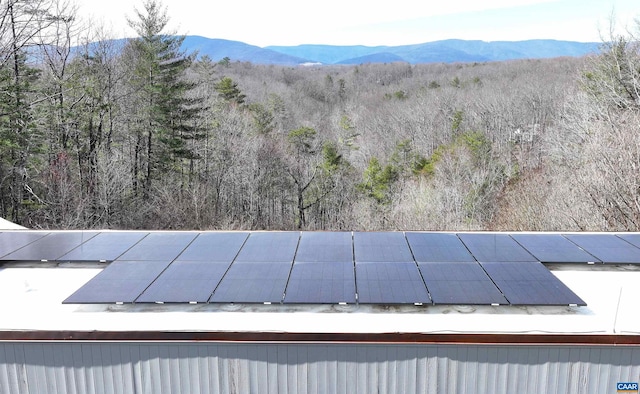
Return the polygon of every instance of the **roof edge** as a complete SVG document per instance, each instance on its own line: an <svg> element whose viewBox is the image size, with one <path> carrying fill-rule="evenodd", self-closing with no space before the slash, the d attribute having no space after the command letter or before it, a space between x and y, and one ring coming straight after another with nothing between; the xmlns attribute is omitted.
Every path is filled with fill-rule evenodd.
<svg viewBox="0 0 640 394"><path fill-rule="evenodd" d="M38 341L55 342L218 342L275 343L353 343L426 344L507 345L521 346L534 345L577 345L592 346L596 345L619 346L640 346L640 335L600 334L519 334L497 333L485 334L473 333L309 333L269 332L236 332L168 331L30 331L13 330L9 331L0 331L0 342Z"/></svg>

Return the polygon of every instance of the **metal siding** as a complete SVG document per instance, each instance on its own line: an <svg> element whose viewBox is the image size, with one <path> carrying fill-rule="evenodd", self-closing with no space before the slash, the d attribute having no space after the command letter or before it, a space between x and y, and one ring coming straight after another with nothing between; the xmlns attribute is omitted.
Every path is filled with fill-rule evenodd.
<svg viewBox="0 0 640 394"><path fill-rule="evenodd" d="M638 381L640 377L640 347L588 346L541 346L339 344L166 343L16 343L0 342L0 392L14 394L50 392L85 393L273 393L392 393L396 392L411 393L471 392L480 393L601 393L615 390L615 383L621 381Z"/></svg>

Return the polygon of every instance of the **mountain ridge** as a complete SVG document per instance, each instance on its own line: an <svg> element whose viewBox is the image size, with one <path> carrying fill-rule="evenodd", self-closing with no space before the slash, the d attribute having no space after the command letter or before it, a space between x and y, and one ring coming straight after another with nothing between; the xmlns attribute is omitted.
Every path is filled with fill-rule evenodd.
<svg viewBox="0 0 640 394"><path fill-rule="evenodd" d="M260 47L238 41L198 36L186 36L181 49L190 52L196 51L200 57L205 55L215 61L228 58L232 61L241 61L259 64L288 65L315 64L350 64L404 62L412 64L429 63L480 62L511 60L532 58L578 57L597 52L601 43L567 41L544 39L517 41L490 41L449 39L408 45L390 46L375 46L353 45L347 46L312 44L306 44L294 46L272 46Z"/></svg>

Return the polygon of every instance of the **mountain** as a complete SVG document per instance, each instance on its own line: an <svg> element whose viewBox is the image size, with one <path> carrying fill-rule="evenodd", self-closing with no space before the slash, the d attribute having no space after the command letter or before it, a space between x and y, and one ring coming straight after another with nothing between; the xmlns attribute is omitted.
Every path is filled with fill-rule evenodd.
<svg viewBox="0 0 640 394"><path fill-rule="evenodd" d="M196 51L199 57L206 55L216 62L226 57L234 61L243 61L259 64L295 65L309 62L308 60L294 56L264 48L247 44L242 42L220 39L212 39L199 36L186 36L181 48L188 52Z"/></svg>
<svg viewBox="0 0 640 394"><path fill-rule="evenodd" d="M420 63L445 62L469 62L498 61L514 59L535 58L548 58L566 56L581 56L598 51L599 43L585 43L568 41L548 40L504 41L487 42L476 40L456 40L452 39L413 45L395 46L378 46L374 47L360 46L304 45L294 46L269 46L264 48L291 56L325 64L354 64L358 62L378 62L378 59L395 58L395 61L402 61L415 64Z"/></svg>
<svg viewBox="0 0 640 394"><path fill-rule="evenodd" d="M322 45L274 46L260 47L237 41L207 38L200 36L186 36L181 48L188 53L195 52L201 57L206 55L215 62L227 57L232 61L250 62L257 64L295 65L319 63L324 64L346 64L351 65L369 63L381 63L404 62L413 64L426 63L483 62L531 58L547 58L567 56L577 57L598 51L599 43L586 43L567 41L548 40L502 41L488 42L476 40L444 40L412 45L392 46L346 46ZM127 40L113 40L119 46L123 46Z"/></svg>

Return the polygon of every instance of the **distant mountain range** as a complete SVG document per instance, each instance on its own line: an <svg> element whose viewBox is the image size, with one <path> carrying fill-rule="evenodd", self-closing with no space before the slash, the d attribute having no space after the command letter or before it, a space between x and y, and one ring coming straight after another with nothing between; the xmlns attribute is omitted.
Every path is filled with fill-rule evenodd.
<svg viewBox="0 0 640 394"><path fill-rule="evenodd" d="M189 52L197 51L199 56L207 56L216 62L226 57L233 61L240 61L261 64L294 65L318 63L323 64L340 64L351 65L369 63L380 63L403 62L414 64L429 63L481 62L531 58L576 57L597 52L600 44L593 42L587 43L568 41L547 40L501 41L488 42L476 40L445 40L413 45L393 46L344 46L322 45L278 46L259 47L240 42L221 39L211 39L199 36L187 36L183 43L183 49Z"/></svg>

